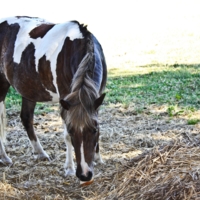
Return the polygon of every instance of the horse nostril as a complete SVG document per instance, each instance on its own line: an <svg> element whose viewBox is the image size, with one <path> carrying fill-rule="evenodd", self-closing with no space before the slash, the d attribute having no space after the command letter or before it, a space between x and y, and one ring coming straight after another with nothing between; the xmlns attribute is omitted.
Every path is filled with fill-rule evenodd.
<svg viewBox="0 0 200 200"><path fill-rule="evenodd" d="M87 176L83 175L80 175L80 177L76 176L82 181L90 181L92 179L93 175L92 171L89 171L87 174Z"/></svg>
<svg viewBox="0 0 200 200"><path fill-rule="evenodd" d="M89 180L91 180L93 176L93 174L91 170L90 172L89 170L88 175Z"/></svg>

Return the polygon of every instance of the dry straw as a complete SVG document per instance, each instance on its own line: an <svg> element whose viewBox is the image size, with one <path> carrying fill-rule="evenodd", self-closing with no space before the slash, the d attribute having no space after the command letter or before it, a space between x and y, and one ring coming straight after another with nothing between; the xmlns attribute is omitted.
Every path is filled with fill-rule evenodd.
<svg viewBox="0 0 200 200"><path fill-rule="evenodd" d="M66 182L59 185L59 180L56 188L51 181L47 182L46 185L34 184L30 186L27 185L27 190L20 188L20 184L9 184L5 182L0 184L0 194L2 199L92 199L90 200L99 199L123 199L160 200L167 199L171 200L175 199L177 200L200 199L200 151L199 144L190 142L181 141L161 147L160 149L156 148L149 152L146 152L134 158L119 168L116 164L116 170L106 176L103 176L96 178L94 184L86 187L82 187ZM36 176L35 179L40 179L41 175L30 172L29 173ZM11 182L8 179L7 182Z"/></svg>
<svg viewBox="0 0 200 200"><path fill-rule="evenodd" d="M117 177L117 181L114 182L115 186L111 185L109 186L115 188L110 191L108 189L93 199L97 198L100 199L133 199L150 200L157 199L155 200L172 199L181 200L196 199L200 199L200 150L199 145L192 144L180 142L169 145L167 145L159 149L155 148L151 153L149 152L144 153L137 157L131 160L123 169L116 173L112 175L114 181Z"/></svg>

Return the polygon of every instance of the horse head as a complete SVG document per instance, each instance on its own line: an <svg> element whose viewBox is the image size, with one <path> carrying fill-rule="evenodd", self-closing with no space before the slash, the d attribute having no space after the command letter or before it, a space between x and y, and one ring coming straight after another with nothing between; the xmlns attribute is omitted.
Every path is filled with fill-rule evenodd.
<svg viewBox="0 0 200 200"><path fill-rule="evenodd" d="M70 136L71 140L71 144L73 145L75 151L75 155L77 164L76 175L82 182L91 181L93 178L93 164L95 153L97 152L100 132L99 133L98 112L98 107L102 104L105 94L103 94L93 102L92 109L88 112L87 108L83 107L82 103L77 104L77 103L73 105L73 103L67 100L61 100L60 102L66 113L66 123L67 131Z"/></svg>

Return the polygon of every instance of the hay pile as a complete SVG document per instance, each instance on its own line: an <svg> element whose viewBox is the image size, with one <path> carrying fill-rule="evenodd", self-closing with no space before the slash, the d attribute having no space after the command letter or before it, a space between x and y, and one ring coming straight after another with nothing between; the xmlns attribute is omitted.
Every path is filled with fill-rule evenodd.
<svg viewBox="0 0 200 200"><path fill-rule="evenodd" d="M91 199L135 199L148 200L157 199L155 200L172 199L180 200L187 199L200 199L200 149L198 144L181 142L178 142L173 144L165 146L158 150L156 147L153 151L144 153L137 157L133 159L125 166L121 169L113 174L111 181L108 185L99 195ZM102 179L101 182L105 182L106 179Z"/></svg>

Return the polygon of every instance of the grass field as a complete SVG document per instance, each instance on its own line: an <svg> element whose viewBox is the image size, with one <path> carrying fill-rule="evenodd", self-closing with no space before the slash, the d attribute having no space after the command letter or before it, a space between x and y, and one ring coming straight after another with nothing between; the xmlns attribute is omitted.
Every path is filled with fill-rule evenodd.
<svg viewBox="0 0 200 200"><path fill-rule="evenodd" d="M199 109L200 107L199 96L200 98L200 84L199 80L200 76L199 71L199 66L190 66L184 65L182 66L177 64L172 66L152 65L139 67L135 68L132 72L117 73L118 69L110 69L110 76L108 82L108 96L107 101L111 103L117 103L128 104L132 103L139 104L146 106L150 104L157 104L159 105L166 104L170 106L178 106L193 109ZM139 72L143 71L143 73Z"/></svg>

